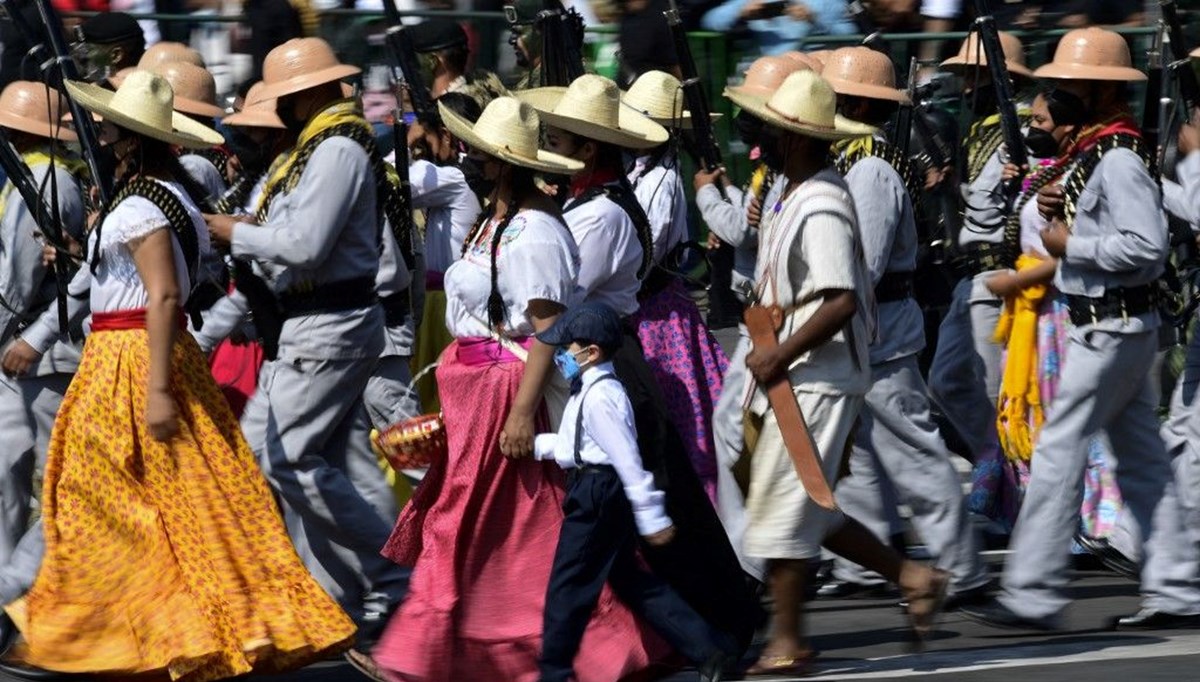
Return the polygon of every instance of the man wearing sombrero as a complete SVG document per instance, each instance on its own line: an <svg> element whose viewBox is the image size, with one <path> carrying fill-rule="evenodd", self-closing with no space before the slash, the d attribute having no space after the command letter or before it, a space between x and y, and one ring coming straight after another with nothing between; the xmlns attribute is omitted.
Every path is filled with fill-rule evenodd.
<svg viewBox="0 0 1200 682"><path fill-rule="evenodd" d="M1056 103L1055 124L1075 125L1065 180L1042 189L1037 198L1039 213L1051 223L1041 234L1045 250L1059 262L1054 284L1066 296L1072 327L1055 397L1034 447L1032 472L1013 533L1000 598L985 605L964 609L963 614L991 626L1036 631L1059 630L1066 605L1070 543L1077 529L1089 440L1102 431L1108 435L1118 466L1116 472L1123 500L1142 538L1142 611L1113 623L1118 630L1200 626L1196 546L1183 532L1169 455L1159 433L1158 396L1150 373L1158 346L1159 315L1155 290L1169 247L1161 193L1152 172L1154 149L1147 149L1127 106L1127 83L1146 80L1144 73L1132 68L1129 47L1122 36L1100 28L1072 30L1061 39L1052 61L1034 73L1051 82L1047 99Z"/></svg>
<svg viewBox="0 0 1200 682"><path fill-rule="evenodd" d="M747 504L749 522L744 541L746 553L768 561L768 582L774 599L770 638L751 674L802 674L810 668L813 654L804 637L800 619L807 562L829 549L877 572L901 587L916 637L928 635L949 581L946 573L904 559L851 517L817 505L800 482L777 420L762 388L782 379L787 380L809 428L819 465L831 487L836 479L844 449L870 384L868 342L872 337L874 303L853 201L843 180L829 164L829 142L871 135L877 129L836 115L836 96L829 84L814 73L806 70L791 74L769 98L727 90L726 97L773 129L787 182L781 199L765 209L760 228L756 291L757 305L779 308L778 345L772 348L753 347L745 362L756 383L747 385L750 414L763 420L750 462Z"/></svg>
<svg viewBox="0 0 1200 682"><path fill-rule="evenodd" d="M978 538L971 527L958 475L929 409L928 391L916 357L925 346L923 314L912 293L919 244L913 205L923 188L911 163L880 137L862 137L835 143L837 170L844 176L856 208L867 263L878 308L878 328L870 347L871 383L856 432L850 465L851 475L838 483L838 498L841 508L866 524L883 540L889 537L890 520L898 517L894 502L889 510L880 504L885 485L895 490L898 501L912 508L914 527L939 564L952 574L952 600L965 601L982 597L989 580L978 553ZM822 74L837 93L841 113L876 126L885 124L899 106L911 104L907 94L895 87L895 66L885 54L862 46L837 49L826 60ZM835 564L833 582L822 588L822 593L847 594L875 581L841 558Z"/></svg>
<svg viewBox="0 0 1200 682"><path fill-rule="evenodd" d="M965 174L961 177L963 221L957 244L958 261L965 275L953 292L951 304L939 328L936 353L929 372L930 394L965 443L974 462L994 455L1000 449L995 427L995 408L1000 386L1001 347L992 341L1002 301L987 289L985 279L1010 265L1003 239L1005 216L1003 134L985 54L978 33L973 33L964 41L957 55L942 62L943 69L963 76L968 91L964 96L973 108L975 119L963 141ZM1024 49L1019 39L1001 31L1000 41L1008 73L1017 87L1032 82L1032 72L1025 66Z"/></svg>
<svg viewBox="0 0 1200 682"><path fill-rule="evenodd" d="M35 484L42 474L55 415L78 365L81 348L77 338L57 340L26 372L0 377L0 430L8 441L0 468L0 495L6 502L0 510L0 603L10 603L32 586L45 547L40 521L29 527ZM58 143L76 141L76 134L59 117L64 108L59 94L40 83L15 80L0 93L0 124L29 169L47 204L55 207L64 234L77 242L83 242L84 211L78 175L83 169L75 162L69 161ZM44 232L10 180L0 192L0 241L4 246L4 256L0 261L0 287L5 305L0 307L0 345L29 345L19 337L44 310L54 306L57 289L54 270L45 266L43 258ZM0 649L4 646L11 624L0 618Z"/></svg>
<svg viewBox="0 0 1200 682"><path fill-rule="evenodd" d="M283 503L294 537L305 537L310 551L305 561L359 624L358 646L364 649L377 639L393 606L401 598L403 578L400 569L377 554L389 535L398 509L384 479L351 478L351 471L368 471L378 465L369 444L369 426L362 395L385 345L383 312L376 297L376 278L380 268L380 228L385 214L397 226L387 173L374 146L372 131L355 102L344 98L339 79L360 73L358 68L340 63L327 43L317 38L292 39L271 51L263 65L263 87L247 105L275 98L277 115L299 140L286 158L272 170L259 203L257 221L242 217L208 216L209 231L217 242L229 245L234 258L257 260L270 274L283 319L276 359L265 364L261 381L242 418L242 427Z"/></svg>

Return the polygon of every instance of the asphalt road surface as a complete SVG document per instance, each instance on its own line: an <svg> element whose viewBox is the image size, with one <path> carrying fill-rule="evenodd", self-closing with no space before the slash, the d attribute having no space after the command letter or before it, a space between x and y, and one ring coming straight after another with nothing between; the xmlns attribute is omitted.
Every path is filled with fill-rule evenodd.
<svg viewBox="0 0 1200 682"><path fill-rule="evenodd" d="M804 680L931 680L938 682L1052 682L1081 680L1087 682L1200 682L1200 629L1136 633L1109 632L1105 626L1114 617L1135 611L1138 603L1136 584L1104 572L1079 572L1071 589L1074 600L1067 616L1068 630L1060 635L1023 637L987 629L952 613L946 614L923 654L909 652L905 619L892 600L820 600L812 604L808 622L814 646L821 652L814 673ZM358 682L364 679L347 664L329 661L288 675L250 678L255 682ZM698 675L684 670L668 678L665 682L694 682ZM765 677L754 679L781 681L799 678ZM488 680L454 682L505 682ZM5 682L15 678L0 677Z"/></svg>

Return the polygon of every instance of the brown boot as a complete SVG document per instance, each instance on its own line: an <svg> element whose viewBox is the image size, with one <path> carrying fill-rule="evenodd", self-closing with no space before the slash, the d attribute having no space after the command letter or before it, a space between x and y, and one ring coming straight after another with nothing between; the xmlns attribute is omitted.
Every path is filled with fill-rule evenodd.
<svg viewBox="0 0 1200 682"><path fill-rule="evenodd" d="M908 604L907 611L912 629L918 646L930 635L942 610L950 581L950 576L948 572L911 561L905 561L902 566L899 581L902 594Z"/></svg>

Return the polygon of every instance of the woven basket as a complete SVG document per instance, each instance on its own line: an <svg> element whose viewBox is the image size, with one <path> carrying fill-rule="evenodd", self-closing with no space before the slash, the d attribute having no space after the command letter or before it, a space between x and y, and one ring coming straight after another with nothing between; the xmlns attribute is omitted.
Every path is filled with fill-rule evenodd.
<svg viewBox="0 0 1200 682"><path fill-rule="evenodd" d="M428 467L432 462L448 457L448 447L445 428L441 414L426 414L400 421L380 432L372 432L372 441L375 446L384 456L394 470L417 469Z"/></svg>

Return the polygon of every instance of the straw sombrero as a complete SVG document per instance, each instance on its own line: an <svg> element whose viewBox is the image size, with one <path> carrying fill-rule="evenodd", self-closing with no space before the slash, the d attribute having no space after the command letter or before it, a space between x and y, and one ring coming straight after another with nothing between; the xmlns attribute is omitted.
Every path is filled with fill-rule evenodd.
<svg viewBox="0 0 1200 682"><path fill-rule="evenodd" d="M258 95L259 100L276 99L360 73L361 69L340 62L327 42L319 38L293 38L271 50L264 61L262 70L264 87ZM255 103L248 99L248 103Z"/></svg>
<svg viewBox="0 0 1200 682"><path fill-rule="evenodd" d="M136 70L125 78L117 92L90 83L67 80L66 86L70 95L84 108L121 127L173 145L197 149L223 144L224 139L217 131L174 111L172 106L173 92L169 83L163 77L148 71Z"/></svg>
<svg viewBox="0 0 1200 682"><path fill-rule="evenodd" d="M499 97L490 102L475 124L458 115L443 103L438 102L439 112L446 127L452 135L472 149L480 151L508 163L542 172L556 174L570 174L583 169L584 163L566 157L539 149L540 121L537 111L531 106L512 97Z"/></svg>
<svg viewBox="0 0 1200 682"><path fill-rule="evenodd" d="M1038 78L1073 80L1114 81L1147 81L1147 75L1138 69L1133 68L1128 44L1122 36L1112 31L1095 27L1071 30L1061 38L1052 61L1038 68L1033 75Z"/></svg>
<svg viewBox="0 0 1200 682"><path fill-rule="evenodd" d="M622 96L622 102L660 125L688 129L692 127L692 112L685 110L685 96L682 83L672 75L662 71L652 70L642 74ZM713 113L710 119L715 120L720 119L720 114Z"/></svg>
<svg viewBox="0 0 1200 682"><path fill-rule="evenodd" d="M164 62L148 69L166 79L171 86L174 94L173 105L175 110L181 113L210 118L219 118L224 115L224 111L217 103L215 79L209 71L204 68L184 62Z"/></svg>
<svg viewBox="0 0 1200 682"><path fill-rule="evenodd" d="M767 99L760 95L749 95L726 88L725 96L747 112L771 126L808 137L831 141L871 135L877 132L877 128L836 115L836 95L830 84L811 70L800 70L789 75L776 92Z"/></svg>
<svg viewBox="0 0 1200 682"><path fill-rule="evenodd" d="M76 141L77 137L71 128L70 124L62 120L63 103L58 92L50 89L45 84L29 81L13 81L0 94L0 126L42 137L68 142Z"/></svg>
<svg viewBox="0 0 1200 682"><path fill-rule="evenodd" d="M986 53L983 49L979 33L974 32L965 39L956 55L943 61L940 66L947 71L960 74L971 68L986 68L988 64ZM1010 33L1001 31L999 36L1006 69L1010 74L1027 78L1033 78L1035 74L1026 66L1024 48L1019 38Z"/></svg>
<svg viewBox="0 0 1200 682"><path fill-rule="evenodd" d="M895 70L891 59L876 50L862 46L856 46L837 49L830 54L821 72L821 77L827 81L837 94L889 101L907 105L910 101L907 93L895 87Z"/></svg>
<svg viewBox="0 0 1200 682"><path fill-rule="evenodd" d="M669 139L669 134L661 125L632 109L621 104L620 92L614 81L600 76L588 74L578 78L568 87L544 87L515 93L516 97L532 106L538 113L542 122L588 139L631 149L647 149L663 144Z"/></svg>
<svg viewBox="0 0 1200 682"><path fill-rule="evenodd" d="M276 100L270 99L268 100L261 100L254 104L244 104L240 110L224 118L222 122L228 126L252 127L282 129L287 128L276 112ZM252 101L264 87L261 81L253 84L244 99L246 103Z"/></svg>

